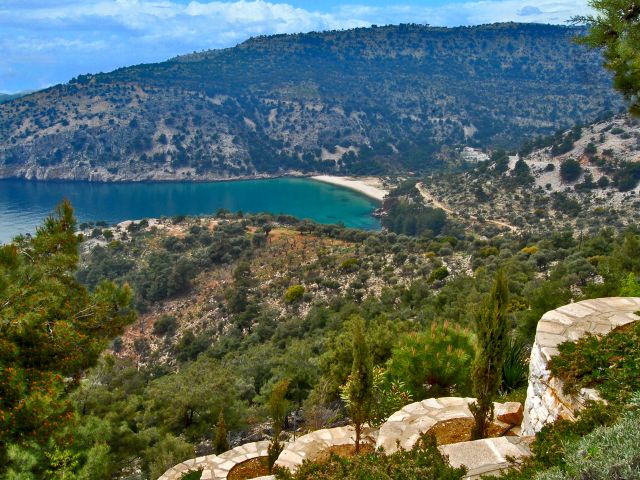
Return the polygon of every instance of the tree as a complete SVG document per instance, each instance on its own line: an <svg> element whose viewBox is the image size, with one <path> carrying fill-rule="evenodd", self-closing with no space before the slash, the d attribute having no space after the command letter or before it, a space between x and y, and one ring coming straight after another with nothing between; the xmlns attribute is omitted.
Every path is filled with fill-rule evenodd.
<svg viewBox="0 0 640 480"><path fill-rule="evenodd" d="M476 326L477 344L476 355L473 366L473 392L476 397L476 401L470 404L469 407L475 419L475 425L471 435L474 440L486 437L488 427L493 419L493 400L497 396L502 380L502 371L508 339L507 317L508 289L507 281L504 273L501 269L497 274L491 291L476 316Z"/></svg>
<svg viewBox="0 0 640 480"><path fill-rule="evenodd" d="M590 0L589 5L597 11L595 15L574 18L575 22L586 23L590 26L589 33L577 41L593 48L603 49L605 67L614 73L614 85L616 89L623 93L630 102L630 112L639 116L640 111L640 4L637 0Z"/></svg>
<svg viewBox="0 0 640 480"><path fill-rule="evenodd" d="M447 321L440 325L434 322L431 327L430 331L425 332L404 334L399 339L388 364L388 376L397 381L404 381L414 400L421 400L428 397L444 396L451 395L453 388L458 393L468 393L468 381L471 362L474 356L474 349L471 336L468 332L457 325L452 328Z"/></svg>
<svg viewBox="0 0 640 480"><path fill-rule="evenodd" d="M11 445L25 445L35 442L43 445L53 441L62 444L62 431L73 419L72 406L67 394L78 386L84 370L94 365L110 340L118 335L134 320L135 314L130 308L132 295L128 286L119 287L109 282L101 282L92 293L77 282L74 276L79 260L78 249L82 239L74 233L76 224L71 205L65 200L37 231L34 237L18 237L11 243L0 247L0 473L7 468L7 448Z"/></svg>
<svg viewBox="0 0 640 480"><path fill-rule="evenodd" d="M290 379L283 379L276 384L271 393L269 401L269 411L272 421L272 425L274 433L273 438L268 448L268 468L270 475L274 465L284 446L280 443L280 436L286 417L289 406L287 401L286 396L290 383Z"/></svg>
<svg viewBox="0 0 640 480"><path fill-rule="evenodd" d="M224 410L221 408L218 418L215 435L213 442L213 449L216 454L220 454L225 452L229 450L229 446L227 438L227 431L225 423L224 414Z"/></svg>
<svg viewBox="0 0 640 480"><path fill-rule="evenodd" d="M356 453L359 453L362 425L369 420L373 399L372 395L374 382L373 368L370 351L364 335L364 320L359 315L355 315L351 317L352 323L352 346L353 360L351 372L346 384L342 388L341 396L347 405L349 413L354 424L356 433L355 446Z"/></svg>
<svg viewBox="0 0 640 480"><path fill-rule="evenodd" d="M570 158L565 160L561 163L560 170L560 176L563 182L569 183L578 180L582 172L582 168L579 162L574 159Z"/></svg>

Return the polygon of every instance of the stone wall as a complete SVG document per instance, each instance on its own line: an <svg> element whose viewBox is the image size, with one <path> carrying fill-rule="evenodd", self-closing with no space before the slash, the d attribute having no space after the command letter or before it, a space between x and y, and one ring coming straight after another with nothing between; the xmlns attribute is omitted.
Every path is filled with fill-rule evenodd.
<svg viewBox="0 0 640 480"><path fill-rule="evenodd" d="M537 326L536 335L531 354L529 380L522 430L522 435L533 435L541 430L543 426L560 418L574 419L577 411L584 406L586 401L598 399L597 392L585 388L576 396L564 395L562 381L552 376L548 368L550 358L558 353L557 346L566 341L575 341L589 333L603 335L618 327L640 319L634 312L640 310L640 298L617 298L603 298L573 303L548 312L543 316Z"/></svg>

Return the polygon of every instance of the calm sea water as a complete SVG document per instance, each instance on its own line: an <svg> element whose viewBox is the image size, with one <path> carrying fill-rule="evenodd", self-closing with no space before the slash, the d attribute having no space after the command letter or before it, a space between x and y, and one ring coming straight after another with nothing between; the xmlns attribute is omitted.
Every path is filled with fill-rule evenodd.
<svg viewBox="0 0 640 480"><path fill-rule="evenodd" d="M290 178L279 179L196 183L179 182L153 183L39 182L20 180L0 180L0 242L6 242L18 234L32 232L63 198L70 199L79 222L103 220L113 224L128 219L152 218L161 216L211 214L222 207L231 211L283 213L324 223L342 222L349 227L373 230L380 228L379 222L371 215L377 204L373 201L353 191L308 179Z"/></svg>

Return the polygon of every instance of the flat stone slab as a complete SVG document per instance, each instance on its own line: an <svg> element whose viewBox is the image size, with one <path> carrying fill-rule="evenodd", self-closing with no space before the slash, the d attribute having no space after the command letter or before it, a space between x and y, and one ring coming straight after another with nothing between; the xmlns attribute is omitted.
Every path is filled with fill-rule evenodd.
<svg viewBox="0 0 640 480"><path fill-rule="evenodd" d="M275 465L280 467L287 468L293 472L295 472L305 459L312 459L328 448L333 446L344 445L355 445L355 429L351 426L318 430L305 435L290 443L285 447L276 461ZM363 428L361 442L366 442L373 444L375 441L376 432L369 428Z"/></svg>
<svg viewBox="0 0 640 480"><path fill-rule="evenodd" d="M468 407L476 398L452 397L432 398L410 404L395 413L381 426L375 448L383 448L387 454L395 453L399 447L409 451L422 435L439 423L444 421L461 418L474 418ZM516 402L510 402L505 404L494 403L496 418L511 420L513 425L519 425L522 419L522 406Z"/></svg>
<svg viewBox="0 0 640 480"><path fill-rule="evenodd" d="M529 443L531 439L519 437L500 437L439 446L440 452L448 457L450 464L454 467L466 466L468 471L464 479L475 479L483 475L497 474L510 467L510 463L506 457L510 457L516 460L530 456Z"/></svg>

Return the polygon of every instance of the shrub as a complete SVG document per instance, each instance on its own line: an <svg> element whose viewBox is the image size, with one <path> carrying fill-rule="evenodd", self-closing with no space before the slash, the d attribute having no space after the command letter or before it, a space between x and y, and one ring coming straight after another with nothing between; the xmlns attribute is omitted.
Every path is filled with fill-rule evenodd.
<svg viewBox="0 0 640 480"><path fill-rule="evenodd" d="M400 450L388 456L379 451L347 459L333 454L328 461L323 463L316 463L305 460L299 469L294 475L285 469L279 469L276 475L277 480L334 480L355 479L398 480L461 480L467 471L464 467L456 468L451 467L447 459L441 455L437 447L435 439L431 436L423 436L411 451Z"/></svg>
<svg viewBox="0 0 640 480"><path fill-rule="evenodd" d="M508 339L504 362L502 370L502 390L506 393L527 385L529 368L528 364L529 352L523 343L513 338Z"/></svg>
<svg viewBox="0 0 640 480"><path fill-rule="evenodd" d="M398 345L393 351L388 367L388 374L391 380L405 382L407 389L415 400L419 400L429 397L448 395L452 391L465 394L468 390L468 382L470 365L474 354L474 350L471 337L467 330L463 330L458 326L452 327L446 322L442 325L433 324L430 332L424 332L407 334L400 338Z"/></svg>
<svg viewBox="0 0 640 480"><path fill-rule="evenodd" d="M429 277L428 281L431 282L444 280L449 274L449 272L446 266L442 266L432 271Z"/></svg>
<svg viewBox="0 0 640 480"><path fill-rule="evenodd" d="M568 183L576 181L580 176L582 172L582 168L579 162L574 159L570 158L565 160L561 163L560 170L560 174L562 181Z"/></svg>
<svg viewBox="0 0 640 480"><path fill-rule="evenodd" d="M154 335L161 336L167 336L172 335L175 333L177 325L177 321L175 317L167 315L163 315L154 323L153 330Z"/></svg>
<svg viewBox="0 0 640 480"><path fill-rule="evenodd" d="M536 480L604 480L615 479L636 480L640 479L640 452L638 448L640 441L640 412L636 409L627 412L623 415L619 422L612 426L597 428L581 439L568 444L564 458L564 468L556 467L537 476Z"/></svg>
<svg viewBox="0 0 640 480"><path fill-rule="evenodd" d="M290 287L289 287L285 293L284 298L285 302L291 304L299 302L302 298L305 292L305 288L301 285L295 285Z"/></svg>
<svg viewBox="0 0 640 480"><path fill-rule="evenodd" d="M597 388L603 398L609 401L617 402L624 401L631 392L640 390L640 322L636 322L616 330L603 337L588 335L575 342L564 342L559 347L559 354L551 359L550 366L551 372L564 380L564 388L567 393L576 393L582 388Z"/></svg>

